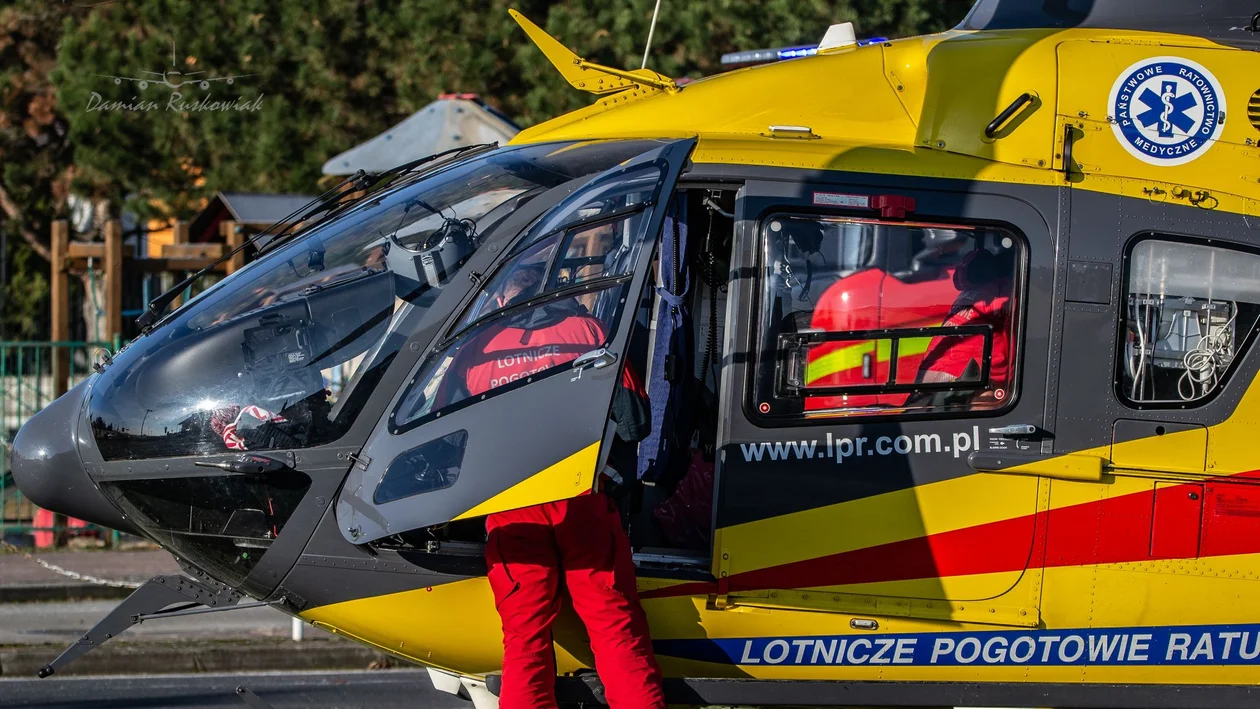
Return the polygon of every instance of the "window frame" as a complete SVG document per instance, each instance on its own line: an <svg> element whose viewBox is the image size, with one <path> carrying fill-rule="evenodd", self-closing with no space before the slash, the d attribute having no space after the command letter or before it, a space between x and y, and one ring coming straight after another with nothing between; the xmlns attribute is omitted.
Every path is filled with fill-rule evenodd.
<svg viewBox="0 0 1260 709"><path fill-rule="evenodd" d="M373 503L379 505L386 504L434 491L451 487L456 483L461 472L466 450L468 438L468 432L465 428L456 432L435 438L420 444L404 452L390 462L384 471L373 492L372 499ZM455 475L441 485L420 489L414 489L401 494L396 494L386 488L386 482L392 482L391 473L396 470L396 466L405 465L410 462L410 457L416 455L424 448L443 441L452 436L460 436L461 440L459 444L458 459L455 466Z"/></svg>
<svg viewBox="0 0 1260 709"><path fill-rule="evenodd" d="M1130 235L1124 244L1116 316L1115 339L1113 345L1113 355L1115 362L1112 372L1113 394L1121 406L1130 411L1189 411L1203 408L1214 402L1229 385L1232 378L1250 353L1260 331L1260 318L1250 329L1243 340L1239 343L1234 357L1227 368L1219 375L1217 387L1206 396L1189 401L1169 401L1141 402L1133 401L1124 391L1122 372L1124 364L1122 355L1127 327L1127 309L1134 250L1144 242L1152 241L1199 246L1260 256L1260 248L1224 239L1181 234L1146 229Z"/></svg>
<svg viewBox="0 0 1260 709"><path fill-rule="evenodd" d="M547 273L543 283L544 287L542 294L549 292L557 292L562 289L593 281L621 278L626 274L615 276L601 276L561 286L555 283L561 269L561 265L565 262L564 256L572 245L576 233L607 224L616 224L628 220L636 214L642 215L655 203L655 199L624 208L602 215L598 215L554 231L550 234L543 236L540 241L558 233L563 235L558 242L556 250L549 260ZM555 290L548 291L548 287ZM500 266L506 266L507 262Z"/></svg>
<svg viewBox="0 0 1260 709"><path fill-rule="evenodd" d="M662 201L664 183L668 181L671 167L668 159L659 157L636 165L626 165L593 176L576 187L574 191L539 215L504 246L501 254L486 275L476 274L475 284L438 328L439 337L412 367L402 388L402 395L389 409L386 426L391 435L402 435L428 422L501 394L506 393L570 369L564 366L557 366L449 405L400 425L397 420L407 393L425 369L430 357L441 352L472 330L483 325L553 301L597 291L630 288L636 275L634 268L625 274L597 278L551 291L544 290L529 300L488 313L460 328L463 317L479 296L514 259L535 243L560 235L555 253L549 258L544 288L550 281L571 231L608 221L617 221L654 208ZM534 232L552 212L600 179L618 179L635 170L643 170L649 167L658 169L659 176L649 198L633 205L573 222L539 233ZM627 301L643 296L625 293L620 299L612 319L611 337L626 313ZM645 246L654 257L660 238L648 234ZM607 340L598 347L606 347L611 343Z"/></svg>
<svg viewBox="0 0 1260 709"><path fill-rule="evenodd" d="M649 199L630 206L563 225L535 235L534 230L550 214L572 196L567 196L524 228L503 250L503 254L486 275L478 275L477 286L470 291L439 330L446 334L430 349L434 351L444 348L468 330L504 311L542 303L544 299L577 290L588 284L608 286L619 280L633 276L633 271L619 276L605 276L551 291L547 290L561 257L570 232L602 223L619 221L655 207L661 199L661 184L669 170L668 160L658 159L640 165L622 168L614 177L620 177L633 170L651 166L660 170L660 177ZM459 326L466 313L482 292L519 256L528 248L556 235L560 235L555 252L549 257L542 290L532 299L507 309L500 309L481 316L464 326ZM607 175L598 175L579 186L575 192L585 189L594 181ZM655 251L657 239L649 238L649 248Z"/></svg>
<svg viewBox="0 0 1260 709"><path fill-rule="evenodd" d="M751 304L755 317L746 345L749 349L751 366L746 369L745 392L740 404L748 421L765 428L863 424L910 419L917 421L995 418L1008 414L1019 404L1023 391L1024 335L1026 327L1031 245L1023 231L1010 222L920 215L902 220L873 217L865 211L812 209L804 205L778 204L761 211L750 231L756 254L756 277L753 282ZM1012 239L1017 252L1012 312L1011 353L1008 364L1011 385L1001 406L983 410L949 411L936 409L908 410L892 407L886 412L855 411L848 414L831 414L821 411L805 411L788 414L763 414L758 405L758 385L766 365L774 367L771 396L781 399L780 387L783 377L779 348L768 350L769 331L763 317L766 278L770 268L767 235L768 222L775 218L837 219L855 223L900 227L944 228L971 231L986 229L998 231ZM893 333L902 338L908 332L956 334L956 328L891 328L840 333L838 340L860 340L881 339L868 334ZM907 390L913 392L965 391L977 389L977 382L950 382L943 386L927 383ZM903 385L887 391L877 390L878 385L862 385L861 389L843 392L850 395L878 395L882 393L904 393ZM982 363L981 382L987 383L990 377L990 361ZM812 396L831 396L836 394L815 391ZM991 352L991 337L986 337L985 348ZM786 334L778 332L774 337L781 340Z"/></svg>
<svg viewBox="0 0 1260 709"><path fill-rule="evenodd" d="M511 306L490 311L460 327L463 317L476 301L477 297L525 252L509 253L487 276L479 280L485 285L473 291L473 298L461 306L457 316L446 329L448 333L435 345L435 349L444 348L470 330L504 313L514 313L535 305L570 294L588 284L610 286L634 276L632 272L613 276L602 276L551 289L552 282L559 270L563 254L572 243L571 234L577 230L599 225L604 222L613 223L621 221L631 215L645 211L653 205L650 200L634 207L595 217L540 235L529 244L526 249L558 236L555 250L548 258L541 290L531 299Z"/></svg>

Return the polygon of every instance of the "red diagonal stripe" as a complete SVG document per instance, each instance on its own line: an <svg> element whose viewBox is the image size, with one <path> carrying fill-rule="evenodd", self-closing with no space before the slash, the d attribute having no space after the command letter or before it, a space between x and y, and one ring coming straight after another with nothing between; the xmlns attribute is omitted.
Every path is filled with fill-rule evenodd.
<svg viewBox="0 0 1260 709"><path fill-rule="evenodd" d="M725 584L730 592L782 588L807 588L1015 571L1033 566L1054 567L1260 553L1260 486L1230 482L1226 477L1199 484L1168 485L1155 489L921 537L864 548L733 575ZM715 593L716 583L699 581L642 593L645 598ZM1043 552L1037 539L1045 540ZM1237 477L1251 478L1251 472Z"/></svg>

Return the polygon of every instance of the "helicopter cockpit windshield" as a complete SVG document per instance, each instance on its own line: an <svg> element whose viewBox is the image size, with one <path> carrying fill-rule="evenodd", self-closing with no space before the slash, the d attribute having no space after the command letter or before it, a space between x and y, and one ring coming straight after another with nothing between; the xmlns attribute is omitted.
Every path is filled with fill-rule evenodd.
<svg viewBox="0 0 1260 709"><path fill-rule="evenodd" d="M100 451L105 461L224 453L229 451L304 448L332 442L344 433L409 332L399 332L409 313L430 308L445 287L464 271L470 257L487 244L503 243L520 231L497 228L521 205L550 189L609 168L644 150L640 141L605 141L506 147L477 154L374 197L268 253L192 301L166 325L132 343L102 374L89 397L89 416Z"/></svg>

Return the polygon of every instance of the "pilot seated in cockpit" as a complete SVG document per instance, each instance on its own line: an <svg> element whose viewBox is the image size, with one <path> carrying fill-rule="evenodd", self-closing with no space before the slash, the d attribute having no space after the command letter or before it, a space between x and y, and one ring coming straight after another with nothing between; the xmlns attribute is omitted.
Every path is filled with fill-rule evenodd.
<svg viewBox="0 0 1260 709"><path fill-rule="evenodd" d="M992 330L992 346L989 355L989 386L977 395L974 391L955 391L937 392L930 395L937 405L966 403L975 406L994 403L1005 397L1010 367L1010 337L1009 326L1014 267L1014 251L1007 248L996 254L983 248L978 248L962 259L952 276L959 293L941 327L958 327L968 325L986 325ZM983 334L936 336L930 343L920 366L917 381L925 383L978 382L985 356Z"/></svg>

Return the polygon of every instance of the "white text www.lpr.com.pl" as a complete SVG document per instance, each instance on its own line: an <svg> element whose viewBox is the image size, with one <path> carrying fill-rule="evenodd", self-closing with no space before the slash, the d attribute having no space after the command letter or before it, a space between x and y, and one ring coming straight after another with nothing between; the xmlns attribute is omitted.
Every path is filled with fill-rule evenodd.
<svg viewBox="0 0 1260 709"><path fill-rule="evenodd" d="M948 454L958 458L969 452L978 450L980 445L979 426L973 426L970 431L959 431L947 434L945 439L939 433L887 436L834 437L828 432L826 438L795 441L781 441L740 444L741 451L746 462L822 459L830 459L839 464L852 457L873 457L918 454Z"/></svg>

